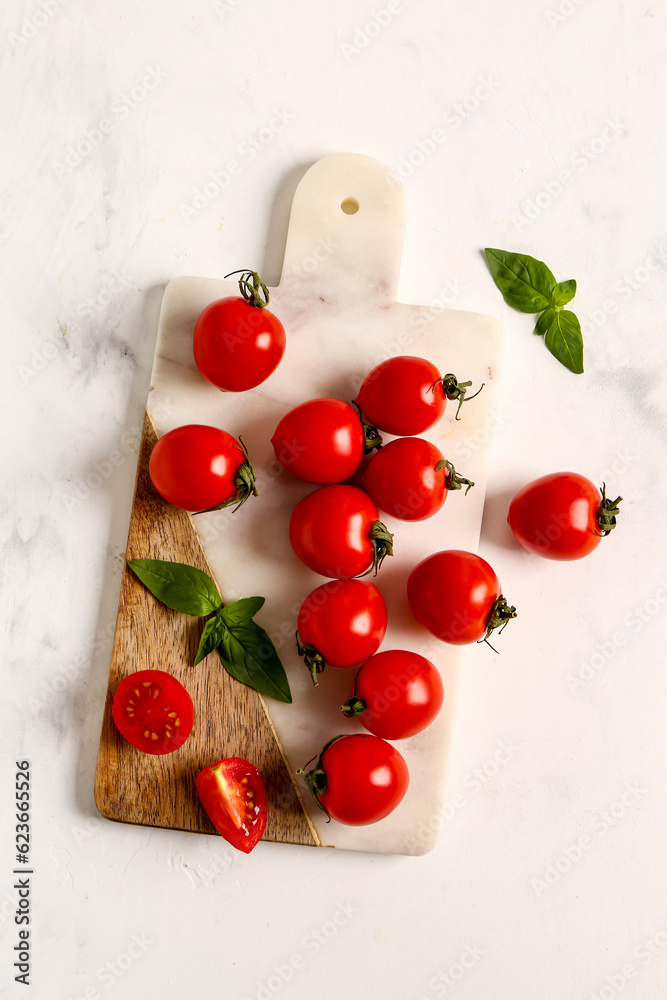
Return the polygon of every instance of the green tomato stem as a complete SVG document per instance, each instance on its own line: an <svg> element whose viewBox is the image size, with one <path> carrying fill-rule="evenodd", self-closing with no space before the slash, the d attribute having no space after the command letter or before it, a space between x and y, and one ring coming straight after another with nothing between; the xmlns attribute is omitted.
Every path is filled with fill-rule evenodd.
<svg viewBox="0 0 667 1000"><path fill-rule="evenodd" d="M369 423L364 417L361 410L356 401L351 401L351 405L356 411L362 426L363 436L363 455L369 454L375 449L380 449L382 445L382 438L377 427Z"/></svg>
<svg viewBox="0 0 667 1000"><path fill-rule="evenodd" d="M235 493L227 500L215 506L196 512L196 514L211 512L233 506L233 513L251 496L259 496L256 480L255 472L249 457L247 448L239 435L239 444L234 445L244 455L244 460L235 473L233 482L237 488Z"/></svg>
<svg viewBox="0 0 667 1000"><path fill-rule="evenodd" d="M317 674L322 672L325 668L326 664L325 660L321 653L312 644L302 644L299 635L298 630L295 634L298 654L304 657L304 662L310 672L314 687L318 685Z"/></svg>
<svg viewBox="0 0 667 1000"><path fill-rule="evenodd" d="M620 512L618 505L624 499L620 496L612 501L606 497L606 485L604 482L601 491L601 502L596 512L596 518L600 531L595 533L605 538L616 526L616 518Z"/></svg>
<svg viewBox="0 0 667 1000"><path fill-rule="evenodd" d="M373 524L369 534L373 547L373 562L367 571L362 576L366 575L372 571L375 577L386 556L393 556L393 534L389 532L385 525L381 521L377 520Z"/></svg>
<svg viewBox="0 0 667 1000"><path fill-rule="evenodd" d="M239 289L242 296L250 305L261 309L269 304L269 292L267 287L257 272L250 270L238 270L223 276L227 278L237 274L241 275L239 282Z"/></svg>
<svg viewBox="0 0 667 1000"><path fill-rule="evenodd" d="M452 373L448 373L431 386L431 391L434 391L436 385L441 384L445 396L450 400L458 400L458 405L455 417L456 421L460 419L459 414L462 405L476 397L484 387L484 382L473 396L466 396L468 388L472 385L472 381L462 382L458 382L457 377Z"/></svg>
<svg viewBox="0 0 667 1000"><path fill-rule="evenodd" d="M494 603L489 614L486 625L486 634L478 641L487 643L492 648L495 653L499 652L487 641L495 629L499 629L498 635L502 632L510 620L517 617L516 607L508 605L503 595L501 593Z"/></svg>
<svg viewBox="0 0 667 1000"><path fill-rule="evenodd" d="M361 699L353 696L346 700L340 708L342 714L347 718L357 718L366 710L367 706L365 702Z"/></svg>
<svg viewBox="0 0 667 1000"><path fill-rule="evenodd" d="M445 477L445 488L449 491L461 489L463 485L466 485L465 496L475 484L475 483L459 475L456 471L453 464L444 458L435 467L435 471L440 471L444 466L447 470Z"/></svg>

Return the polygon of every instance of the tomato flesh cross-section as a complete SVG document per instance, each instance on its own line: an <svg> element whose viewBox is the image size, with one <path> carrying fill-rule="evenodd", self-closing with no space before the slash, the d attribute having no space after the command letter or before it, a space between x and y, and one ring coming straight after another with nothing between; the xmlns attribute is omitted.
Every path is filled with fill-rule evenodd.
<svg viewBox="0 0 667 1000"><path fill-rule="evenodd" d="M210 765L198 774L196 780L197 792L204 809L221 836L237 849L249 854L259 841L266 827L268 807L266 792L258 769L250 762L242 758L227 758Z"/></svg>
<svg viewBox="0 0 667 1000"><path fill-rule="evenodd" d="M194 718L193 702L186 688L172 675L162 670L143 670L134 672L120 682L114 697L112 712L113 719L121 734L137 749L153 755L163 755L175 751L185 743L192 729Z"/></svg>

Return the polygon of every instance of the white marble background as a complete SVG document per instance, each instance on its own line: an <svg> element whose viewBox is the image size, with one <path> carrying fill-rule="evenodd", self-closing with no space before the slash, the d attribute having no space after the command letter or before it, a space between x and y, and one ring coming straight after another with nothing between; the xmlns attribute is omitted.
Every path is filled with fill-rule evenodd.
<svg viewBox="0 0 667 1000"><path fill-rule="evenodd" d="M268 3L256 0L120 3L9 0L0 12L0 265L2 277L2 504L0 554L3 671L0 859L0 996L61 1000L192 995L229 1000L358 996L576 1000L663 999L667 973L664 609L667 589L660 495L665 485L665 87L666 11L654 0L538 0L527 2L400 0ZM446 808L438 848L425 858L407 859L261 844L249 858L232 852L221 839L108 824L95 815L92 783L136 459L163 284L178 274L220 275L236 266L257 265L271 284L278 279L290 197L306 167L325 153L350 150L374 155L404 175L410 215L399 297L495 314L507 327L507 348L500 407L494 422L489 490L481 547L520 610L495 659L484 647L470 649L463 672ZM625 495L622 526L584 563L556 564L522 556L503 525L508 499L528 478L565 467L579 471ZM531 320L506 308L479 255L484 244L533 253L580 287L573 305L585 327L587 372L577 378L560 367L531 332ZM14 760L33 762L32 986L14 984Z"/></svg>

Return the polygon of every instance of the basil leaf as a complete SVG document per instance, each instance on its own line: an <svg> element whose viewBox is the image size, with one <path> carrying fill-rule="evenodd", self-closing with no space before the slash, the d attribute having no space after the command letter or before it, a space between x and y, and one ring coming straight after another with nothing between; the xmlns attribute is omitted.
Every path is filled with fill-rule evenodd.
<svg viewBox="0 0 667 1000"><path fill-rule="evenodd" d="M578 318L573 312L566 310L561 310L556 313L550 324L545 336L545 343L550 352L563 364L574 373L583 373L583 339Z"/></svg>
<svg viewBox="0 0 667 1000"><path fill-rule="evenodd" d="M270 638L264 630L252 620L247 620L240 624L225 627L218 650L221 661L229 673L238 680L263 694L285 703L292 703L292 698L289 683L282 664Z"/></svg>
<svg viewBox="0 0 667 1000"><path fill-rule="evenodd" d="M538 317L534 331L535 334L544 336L556 315L557 311L555 307L549 307Z"/></svg>
<svg viewBox="0 0 667 1000"><path fill-rule="evenodd" d="M552 293L552 301L555 306L563 306L572 300L575 295L577 286L575 279L557 283Z"/></svg>
<svg viewBox="0 0 667 1000"><path fill-rule="evenodd" d="M231 627L253 618L256 613L261 609L265 602L265 598L257 596L255 597L244 598L226 605L219 613L219 615L225 624Z"/></svg>
<svg viewBox="0 0 667 1000"><path fill-rule="evenodd" d="M195 666L205 658L210 653L217 648L222 639L226 626L222 620L219 612L207 621L201 636L198 651L193 664Z"/></svg>
<svg viewBox="0 0 667 1000"><path fill-rule="evenodd" d="M531 313L540 312L552 304L552 294L557 281L549 268L542 262L530 256L486 247L485 254L489 268L496 284L508 304L522 312Z"/></svg>
<svg viewBox="0 0 667 1000"><path fill-rule="evenodd" d="M197 616L206 616L217 610L223 602L212 580L206 573L192 566L176 562L147 559L128 560L130 567L149 591L168 607L181 613Z"/></svg>

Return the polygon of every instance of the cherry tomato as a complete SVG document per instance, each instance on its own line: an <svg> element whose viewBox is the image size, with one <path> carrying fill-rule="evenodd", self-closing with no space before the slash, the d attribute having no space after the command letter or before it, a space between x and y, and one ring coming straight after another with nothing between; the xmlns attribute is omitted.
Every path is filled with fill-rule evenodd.
<svg viewBox="0 0 667 1000"><path fill-rule="evenodd" d="M397 435L414 435L422 433L434 425L444 415L447 399L458 400L457 416L471 382L459 383L453 373L441 376L437 368L428 360L412 356L400 356L386 360L374 368L364 380L355 401L366 418L379 429Z"/></svg>
<svg viewBox="0 0 667 1000"><path fill-rule="evenodd" d="M404 739L418 734L430 725L440 712L444 698L444 687L440 673L432 662L419 654L404 650L388 650L374 654L362 664L355 677L352 697L340 708L345 717L357 717L367 730L377 736L390 740Z"/></svg>
<svg viewBox="0 0 667 1000"><path fill-rule="evenodd" d="M436 553L426 558L414 568L409 577L407 586L409 603L415 619L439 639L451 644L465 644L488 638L496 627L502 628L510 618L516 617L516 609L505 602L498 579L490 565L478 555L462 550L448 550Z"/></svg>
<svg viewBox="0 0 667 1000"><path fill-rule="evenodd" d="M241 296L224 297L211 303L202 311L195 325L193 347L195 363L203 376L220 390L237 392L252 388L264 382L280 363L286 347L285 329L279 319L265 307L269 300L268 288L254 271L241 272L239 284Z"/></svg>
<svg viewBox="0 0 667 1000"><path fill-rule="evenodd" d="M360 580L347 579L328 582L313 590L304 601L298 614L297 629L298 650L311 672L313 682L317 684L317 675L327 665L338 667L349 667L360 663L375 652L384 638L387 624L387 609L382 595L373 583Z"/></svg>
<svg viewBox="0 0 667 1000"><path fill-rule="evenodd" d="M150 477L158 493L172 505L190 511L210 510L233 505L239 506L251 495L257 495L254 472L244 445L225 431L208 425L191 424L180 426L162 436L153 448L149 463Z"/></svg>
<svg viewBox="0 0 667 1000"><path fill-rule="evenodd" d="M607 499L604 485L599 491L590 480L576 473L563 472L544 476L524 486L516 495L510 504L508 522L513 533L522 546L533 553L555 560L574 560L587 556L616 525L616 517L619 513L618 505L623 498L619 496L614 501Z"/></svg>
<svg viewBox="0 0 667 1000"><path fill-rule="evenodd" d="M427 440L416 437L402 437L383 445L371 460L362 474L362 484L378 508L400 519L412 521L423 520L432 516L443 507L448 491L460 489L463 484L467 484L466 494L474 484L458 475L452 464L445 460L439 449Z"/></svg>
<svg viewBox="0 0 667 1000"><path fill-rule="evenodd" d="M344 485L332 485L322 487L305 496L296 505L291 516L289 530L290 541L297 556L312 570L322 575L337 579L350 578L362 575L371 569L376 573L386 555L393 555L392 543L393 537L379 519L378 509L367 494L355 487Z"/></svg>
<svg viewBox="0 0 667 1000"><path fill-rule="evenodd" d="M187 690L174 676L164 671L149 669L134 672L123 679L117 687L113 700L112 715L114 722L121 733L134 747L146 753L157 755L172 753L185 743L193 727L194 713L192 700Z"/></svg>
<svg viewBox="0 0 667 1000"><path fill-rule="evenodd" d="M335 398L319 398L304 403L288 412L281 420L271 440L278 460L287 471L298 479L321 485L339 483L353 475L361 463L364 449L364 434L361 421L357 413L349 404Z"/></svg>
<svg viewBox="0 0 667 1000"><path fill-rule="evenodd" d="M199 798L208 816L220 834L235 848L247 854L256 846L266 828L268 808L266 792L258 768L243 758L233 757L218 761L199 772L196 778L196 785Z"/></svg>
<svg viewBox="0 0 667 1000"><path fill-rule="evenodd" d="M347 825L365 825L375 823L389 815L401 802L407 791L409 780L408 768L401 754L392 745L375 736L359 734L334 738L325 745L314 769L306 773L299 770L318 803L331 818Z"/></svg>

